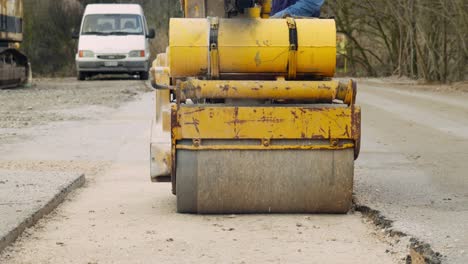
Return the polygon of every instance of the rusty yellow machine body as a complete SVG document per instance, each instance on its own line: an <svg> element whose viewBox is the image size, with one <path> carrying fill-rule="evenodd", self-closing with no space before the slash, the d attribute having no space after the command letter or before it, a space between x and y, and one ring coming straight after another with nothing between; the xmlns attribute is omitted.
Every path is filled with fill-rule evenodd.
<svg viewBox="0 0 468 264"><path fill-rule="evenodd" d="M24 84L27 82L30 75L30 68L28 58L23 53L19 51L19 46L23 39L23 28L22 24L23 16L23 0L0 0L0 88L9 88Z"/></svg>
<svg viewBox="0 0 468 264"><path fill-rule="evenodd" d="M345 83L330 79L334 76L336 57L336 32L334 19L266 19L271 5L267 1L262 7L236 2L209 0L183 2L185 18L174 18L170 20L169 45L165 53L159 54L152 67L152 84L156 91L156 117L153 127L151 145L151 177L153 181L171 181L177 200L177 211L183 213L345 213L350 209L352 202L354 160L358 157L360 145L360 108L355 104L356 84L352 81ZM232 9L219 7L224 5L245 7L235 18L218 18L232 15ZM204 18L208 14L220 16Z"/></svg>

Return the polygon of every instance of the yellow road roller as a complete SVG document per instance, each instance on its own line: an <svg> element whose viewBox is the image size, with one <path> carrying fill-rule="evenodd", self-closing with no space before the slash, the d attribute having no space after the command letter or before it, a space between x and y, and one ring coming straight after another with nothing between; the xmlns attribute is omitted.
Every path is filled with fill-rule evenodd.
<svg viewBox="0 0 468 264"><path fill-rule="evenodd" d="M182 2L184 17L170 19L169 44L166 52L158 55L151 68L152 85L156 90L156 117L153 123L151 142L151 180L157 182L170 182L177 201L177 212L209 214L260 213L346 213L352 205L354 162L360 151L360 107L356 105L356 85L354 81L343 83L330 79L334 76L336 61L336 29L334 19L295 18L267 19L271 2L257 3L239 0L186 0Z"/></svg>

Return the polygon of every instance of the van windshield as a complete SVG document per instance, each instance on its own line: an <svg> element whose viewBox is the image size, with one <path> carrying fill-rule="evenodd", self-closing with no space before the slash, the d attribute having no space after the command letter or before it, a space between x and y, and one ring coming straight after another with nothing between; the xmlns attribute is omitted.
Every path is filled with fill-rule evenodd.
<svg viewBox="0 0 468 264"><path fill-rule="evenodd" d="M127 14L94 14L92 15L87 15L84 19L82 30L82 35L143 35L143 27L141 19L141 16L137 15Z"/></svg>

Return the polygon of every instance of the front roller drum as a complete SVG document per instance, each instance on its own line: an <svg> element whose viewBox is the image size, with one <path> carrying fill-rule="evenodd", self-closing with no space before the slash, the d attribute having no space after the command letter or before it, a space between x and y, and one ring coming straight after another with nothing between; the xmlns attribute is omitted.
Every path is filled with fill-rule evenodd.
<svg viewBox="0 0 468 264"><path fill-rule="evenodd" d="M188 150L176 150L176 180L177 212L182 213L221 214L250 213L346 213L352 207L352 201L354 166L354 150L351 148L335 150Z"/></svg>

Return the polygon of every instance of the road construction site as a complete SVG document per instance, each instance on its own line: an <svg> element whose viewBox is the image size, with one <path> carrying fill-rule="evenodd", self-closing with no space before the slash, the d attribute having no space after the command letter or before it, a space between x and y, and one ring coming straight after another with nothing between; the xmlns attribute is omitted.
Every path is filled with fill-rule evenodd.
<svg viewBox="0 0 468 264"><path fill-rule="evenodd" d="M141 81L109 79L78 82L72 79L43 79L35 82L31 89L0 90L0 199L0 221L5 230L0 231L5 247L0 256L0 263L374 263L466 263L468 259L468 177L468 112L466 83L450 86L422 85L395 79L358 80L358 104L362 106L362 146L360 158L356 161L354 187L354 209L346 215L311 214L191 215L176 213L176 198L171 193L170 183L149 183L149 140L154 111L154 94L147 83ZM31 196L15 195L19 190Z"/></svg>

